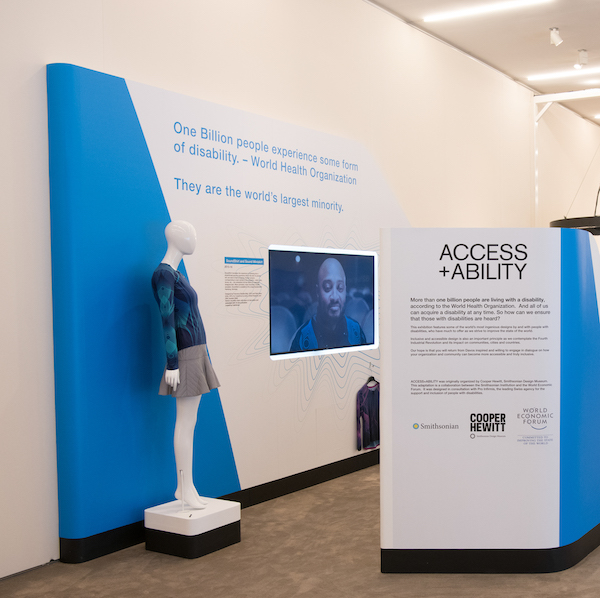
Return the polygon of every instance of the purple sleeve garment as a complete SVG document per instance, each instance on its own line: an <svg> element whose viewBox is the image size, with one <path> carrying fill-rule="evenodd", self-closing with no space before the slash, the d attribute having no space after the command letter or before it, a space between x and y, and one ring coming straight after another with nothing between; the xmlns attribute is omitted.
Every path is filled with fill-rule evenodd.
<svg viewBox="0 0 600 598"><path fill-rule="evenodd" d="M379 408L379 382L372 386L366 384L357 392L357 450L378 448L380 442Z"/></svg>

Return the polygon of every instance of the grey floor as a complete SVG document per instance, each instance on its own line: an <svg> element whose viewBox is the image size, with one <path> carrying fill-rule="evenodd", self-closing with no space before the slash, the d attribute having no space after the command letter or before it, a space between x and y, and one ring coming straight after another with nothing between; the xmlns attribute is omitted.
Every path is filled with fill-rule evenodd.
<svg viewBox="0 0 600 598"><path fill-rule="evenodd" d="M141 545L83 564L69 565L58 562L0 581L0 597L77 597L96 598L131 596L144 596L161 598L282 597L306 596L315 597L472 597L600 597L600 548L570 570L553 574L511 575L415 574L380 574L379 544L379 467L373 467L242 511L242 542L202 558L190 560L149 552Z"/></svg>

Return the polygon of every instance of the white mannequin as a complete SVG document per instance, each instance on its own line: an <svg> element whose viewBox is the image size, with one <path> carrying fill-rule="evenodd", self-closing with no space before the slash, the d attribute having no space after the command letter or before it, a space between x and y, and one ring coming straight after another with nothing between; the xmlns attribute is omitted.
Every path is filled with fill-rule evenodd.
<svg viewBox="0 0 600 598"><path fill-rule="evenodd" d="M204 509L208 503L198 493L194 485L192 471L194 433L201 396L183 397L176 398L176 420L174 438L174 445L177 475L177 486L174 497L179 500L183 500L191 507L197 509ZM161 262L166 264L177 270L183 256L192 254L196 246L196 232L193 226L185 221L172 221L167 226L165 231L168 247L165 255ZM165 382L175 390L180 381L179 369L165 371Z"/></svg>

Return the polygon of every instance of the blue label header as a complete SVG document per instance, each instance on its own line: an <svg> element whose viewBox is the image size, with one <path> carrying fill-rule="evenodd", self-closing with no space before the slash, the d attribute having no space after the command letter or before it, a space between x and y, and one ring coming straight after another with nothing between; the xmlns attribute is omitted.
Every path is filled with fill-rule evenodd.
<svg viewBox="0 0 600 598"><path fill-rule="evenodd" d="M237 264L260 265L264 265L264 258L243 258L229 257L225 257L225 264Z"/></svg>

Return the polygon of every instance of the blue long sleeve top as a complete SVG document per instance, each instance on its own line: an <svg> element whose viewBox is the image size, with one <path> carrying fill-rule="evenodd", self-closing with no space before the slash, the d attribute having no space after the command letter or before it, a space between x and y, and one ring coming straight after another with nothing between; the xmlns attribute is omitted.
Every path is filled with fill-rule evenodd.
<svg viewBox="0 0 600 598"><path fill-rule="evenodd" d="M193 346L206 344L206 335L198 307L197 295L184 275L167 264L161 262L154 272L152 278L152 286L155 298L158 304L162 320L167 361L167 369L171 370L178 369L178 351Z"/></svg>

